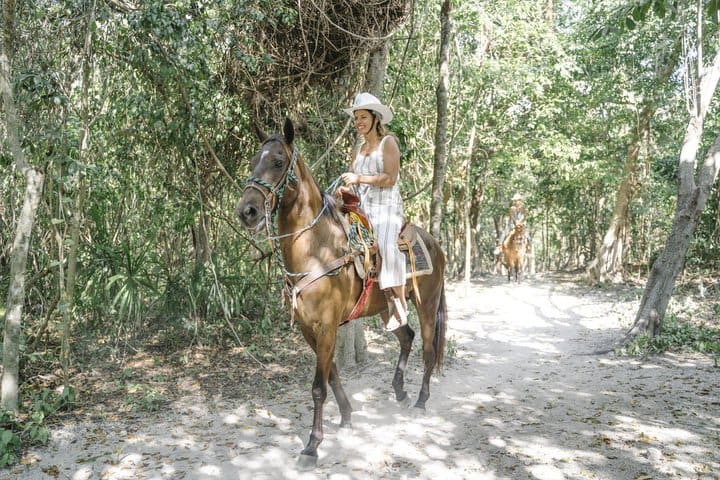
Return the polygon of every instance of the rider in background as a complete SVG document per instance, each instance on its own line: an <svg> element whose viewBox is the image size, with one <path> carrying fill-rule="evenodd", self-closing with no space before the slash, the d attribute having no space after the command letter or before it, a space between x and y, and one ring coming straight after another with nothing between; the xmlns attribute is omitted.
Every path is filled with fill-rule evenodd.
<svg viewBox="0 0 720 480"><path fill-rule="evenodd" d="M526 211L523 202L523 196L519 193L515 193L511 200L512 202L509 211L508 221L504 230L498 239L498 243L502 244L511 231L518 225L525 225L525 219ZM525 232L525 236L528 246L530 245L530 238L526 227Z"/></svg>

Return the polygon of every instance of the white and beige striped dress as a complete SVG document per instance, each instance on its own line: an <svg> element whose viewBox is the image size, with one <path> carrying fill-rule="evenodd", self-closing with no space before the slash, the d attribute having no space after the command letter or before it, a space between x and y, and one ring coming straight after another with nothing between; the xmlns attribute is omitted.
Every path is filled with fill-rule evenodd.
<svg viewBox="0 0 720 480"><path fill-rule="evenodd" d="M404 219L403 206L399 188L399 174L396 183L390 187L380 187L361 183L358 188L362 208L366 213L372 226L382 260L382 266L378 281L380 290L405 284L405 255L399 250L397 242ZM368 155L362 155L359 148L353 168L355 173L361 175L378 175L384 171L383 154L384 141L389 137L385 136L381 141L379 147Z"/></svg>

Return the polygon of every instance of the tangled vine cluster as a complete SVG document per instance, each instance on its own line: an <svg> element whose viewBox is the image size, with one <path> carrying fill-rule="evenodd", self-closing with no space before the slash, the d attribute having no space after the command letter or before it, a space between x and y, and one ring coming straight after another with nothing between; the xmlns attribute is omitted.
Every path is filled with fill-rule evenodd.
<svg viewBox="0 0 720 480"><path fill-rule="evenodd" d="M356 74L363 74L365 54L381 45L409 14L410 0L276 0L261 3L262 11L256 10L238 27L226 59L227 79L231 89L242 96L254 109L260 118L273 117L272 110L297 111L310 88L328 91L342 90L341 85L351 83Z"/></svg>

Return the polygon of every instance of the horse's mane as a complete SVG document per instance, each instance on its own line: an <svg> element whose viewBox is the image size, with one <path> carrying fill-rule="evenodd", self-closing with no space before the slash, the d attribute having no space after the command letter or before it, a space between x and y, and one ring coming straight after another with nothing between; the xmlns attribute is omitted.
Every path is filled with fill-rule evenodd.
<svg viewBox="0 0 720 480"><path fill-rule="evenodd" d="M331 220L338 225L342 225L339 215L339 210L337 201L334 195L322 189L318 183L314 176L310 175L312 179L320 193L323 203L326 207L323 212L323 216L324 216ZM305 168L309 169L307 166Z"/></svg>
<svg viewBox="0 0 720 480"><path fill-rule="evenodd" d="M343 225L339 217L337 202L334 196L321 188L317 180L304 160L304 158L301 153L298 161L301 161L304 169L308 171L309 175L320 194L324 205L327 205L322 215L332 220L339 225ZM280 134L273 134L262 143L265 144L271 141L278 141L286 145L285 138Z"/></svg>

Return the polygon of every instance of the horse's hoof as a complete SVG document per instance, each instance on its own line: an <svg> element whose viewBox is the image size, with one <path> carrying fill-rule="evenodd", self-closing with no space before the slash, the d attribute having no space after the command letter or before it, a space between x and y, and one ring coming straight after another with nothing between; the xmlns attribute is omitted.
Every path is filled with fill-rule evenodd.
<svg viewBox="0 0 720 480"><path fill-rule="evenodd" d="M411 410L411 416L415 418L425 417L426 413L426 409L423 407L414 406Z"/></svg>
<svg viewBox="0 0 720 480"><path fill-rule="evenodd" d="M301 453L298 458L297 465L299 470L304 471L311 470L315 468L317 464L318 457L310 455L303 454Z"/></svg>

